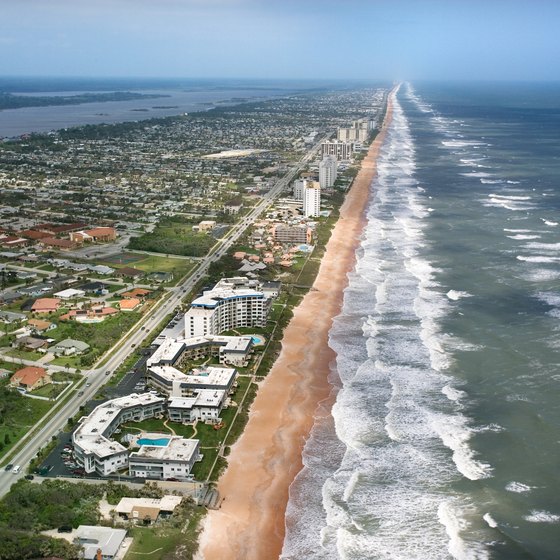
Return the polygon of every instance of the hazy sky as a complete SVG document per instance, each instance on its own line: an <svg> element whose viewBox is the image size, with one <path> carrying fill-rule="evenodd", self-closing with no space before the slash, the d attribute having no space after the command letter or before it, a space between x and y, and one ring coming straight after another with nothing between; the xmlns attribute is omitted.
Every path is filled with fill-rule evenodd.
<svg viewBox="0 0 560 560"><path fill-rule="evenodd" d="M258 77L269 78L514 79L535 80L560 79L560 0L117 0L0 0L0 75L211 77Z"/></svg>

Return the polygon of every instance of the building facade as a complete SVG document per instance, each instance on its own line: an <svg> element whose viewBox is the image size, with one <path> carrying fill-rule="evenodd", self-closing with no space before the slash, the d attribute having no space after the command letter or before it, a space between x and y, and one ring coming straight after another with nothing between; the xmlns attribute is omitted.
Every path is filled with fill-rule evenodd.
<svg viewBox="0 0 560 560"><path fill-rule="evenodd" d="M81 419L78 427L72 435L72 440L75 458L82 467L86 473L95 473L104 476L125 468L128 463L128 451L123 445L109 438L122 423L132 421L136 422L146 419L163 415L165 411L165 399L151 393L144 394L133 394L108 401L96 407L88 416Z"/></svg>
<svg viewBox="0 0 560 560"><path fill-rule="evenodd" d="M337 176L337 161L335 157L331 155L328 155L323 158L319 165L319 184L322 189L328 188L333 186L336 180Z"/></svg>
<svg viewBox="0 0 560 560"><path fill-rule="evenodd" d="M332 141L326 141L321 144L321 152L322 156L333 156L339 161L349 160L351 157L354 149L353 142L347 142L339 140L334 140Z"/></svg>
<svg viewBox="0 0 560 560"><path fill-rule="evenodd" d="M167 443L155 445L142 445L139 450L131 453L128 461L129 476L140 478L144 478L164 480L169 479L184 479L188 477L195 462L201 459L199 448L199 440L182 438L178 436L166 436Z"/></svg>
<svg viewBox="0 0 560 560"><path fill-rule="evenodd" d="M321 188L318 182L308 182L304 187L303 211L304 217L316 217L320 215Z"/></svg>
<svg viewBox="0 0 560 560"><path fill-rule="evenodd" d="M271 298L266 296L260 288L260 284L254 280L250 280L244 277L235 277L222 280L215 285L213 289L206 291L191 303L191 307L185 315L185 336L192 337L211 335L217 335L224 331L242 327L265 327L271 304Z"/></svg>

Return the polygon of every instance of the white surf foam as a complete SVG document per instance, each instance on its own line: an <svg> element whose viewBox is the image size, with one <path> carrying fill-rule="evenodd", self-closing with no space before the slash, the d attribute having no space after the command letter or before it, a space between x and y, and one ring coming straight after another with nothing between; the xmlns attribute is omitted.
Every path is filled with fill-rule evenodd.
<svg viewBox="0 0 560 560"><path fill-rule="evenodd" d="M540 219L548 226L549 226L553 227L558 225L558 222L556 222L542 218Z"/></svg>
<svg viewBox="0 0 560 560"><path fill-rule="evenodd" d="M449 148L455 148L474 147L488 145L488 144L483 143L475 141L459 140L446 140L441 142L442 145Z"/></svg>
<svg viewBox="0 0 560 560"><path fill-rule="evenodd" d="M449 538L449 552L454 559L459 560L486 560L490 558L488 551L484 546L480 544L468 543L462 538L461 534L468 526L467 522L461 515L457 508L453 506L450 502L442 502L438 509L438 516L440 523L444 526Z"/></svg>
<svg viewBox="0 0 560 560"><path fill-rule="evenodd" d="M516 481L510 481L505 487L506 490L510 492L517 493L526 493L537 487L527 485Z"/></svg>
<svg viewBox="0 0 560 560"><path fill-rule="evenodd" d="M465 392L452 387L449 385L445 385L441 390L443 394L447 396L448 399L452 401L457 402L462 398L466 396Z"/></svg>
<svg viewBox="0 0 560 560"><path fill-rule="evenodd" d="M524 262L535 263L553 263L560 262L560 258L556 257L535 255L537 256L530 256L516 255L516 259Z"/></svg>
<svg viewBox="0 0 560 560"><path fill-rule="evenodd" d="M534 523L545 523L554 524L560 522L560 515L554 514L550 512L546 511L532 510L529 515L522 517L527 521Z"/></svg>
<svg viewBox="0 0 560 560"><path fill-rule="evenodd" d="M453 301L457 301L463 298L471 297L472 295L465 291L449 290L446 295L449 299Z"/></svg>

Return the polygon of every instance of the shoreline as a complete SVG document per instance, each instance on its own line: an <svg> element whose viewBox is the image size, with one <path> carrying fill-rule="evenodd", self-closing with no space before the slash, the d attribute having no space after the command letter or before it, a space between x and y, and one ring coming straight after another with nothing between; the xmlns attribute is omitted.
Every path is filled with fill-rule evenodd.
<svg viewBox="0 0 560 560"><path fill-rule="evenodd" d="M332 387L328 380L331 365L336 356L327 343L333 320L341 311L344 291L348 283L347 274L355 267L355 254L364 226L364 213L369 200L370 186L375 176L377 158L392 116L392 89L388 97L386 113L381 130L372 143L340 210L340 215L329 240L313 287L294 310L294 315L284 333L281 353L260 387L251 408L249 420L241 437L232 447L227 468L218 483L218 489L223 498L221 509L210 511L204 521L200 539L200 549L196 557L210 560L278 558L281 553L285 534L285 517L290 485L303 466L302 452L321 404L332 406Z"/></svg>

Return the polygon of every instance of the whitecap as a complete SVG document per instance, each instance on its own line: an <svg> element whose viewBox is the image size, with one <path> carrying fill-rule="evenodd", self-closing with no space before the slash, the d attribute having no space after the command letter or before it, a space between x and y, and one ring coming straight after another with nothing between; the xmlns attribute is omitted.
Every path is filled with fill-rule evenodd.
<svg viewBox="0 0 560 560"><path fill-rule="evenodd" d="M460 148L472 146L473 147L484 145L487 145L476 141L456 140L447 140L440 143L446 147L453 148Z"/></svg>
<svg viewBox="0 0 560 560"><path fill-rule="evenodd" d="M476 544L471 542L467 543L461 536L461 533L468 528L468 524L458 509L448 502L442 502L438 508L438 516L440 523L444 526L449 538L449 545L448 550L452 557L457 560L485 560L489 559L489 554L484 545Z"/></svg>
<svg viewBox="0 0 560 560"><path fill-rule="evenodd" d="M507 237L514 240L526 240L539 239L542 237L539 235L532 235L516 234L518 235L509 236L505 236Z"/></svg>
<svg viewBox="0 0 560 560"><path fill-rule="evenodd" d="M560 522L560 515L554 514L547 511L531 510L530 514L523 517L525 520L530 522L537 523L556 523Z"/></svg>
<svg viewBox="0 0 560 560"><path fill-rule="evenodd" d="M521 261L533 263L553 263L560 262L560 258L556 257L544 256L527 256L517 255L516 259Z"/></svg>
<svg viewBox="0 0 560 560"><path fill-rule="evenodd" d="M485 521L491 528L495 528L499 525L498 524L491 515L490 513L487 513L483 515L484 522Z"/></svg>
<svg viewBox="0 0 560 560"><path fill-rule="evenodd" d="M506 490L510 492L519 493L526 493L537 487L527 485L520 482L514 481L510 481L505 487Z"/></svg>
<svg viewBox="0 0 560 560"><path fill-rule="evenodd" d="M452 387L449 385L445 385L441 390L444 395L446 395L449 400L456 402L460 400L462 398L466 396L465 392Z"/></svg>
<svg viewBox="0 0 560 560"><path fill-rule="evenodd" d="M532 196L511 195L503 195L492 193L488 195L490 196L490 197L513 201L523 201L530 200Z"/></svg>
<svg viewBox="0 0 560 560"><path fill-rule="evenodd" d="M473 296L467 292L463 291L453 290L449 290L446 295L450 300L457 301L463 298L469 297Z"/></svg>
<svg viewBox="0 0 560 560"><path fill-rule="evenodd" d="M554 222L543 218L540 219L548 226L557 226L558 224L558 222Z"/></svg>

